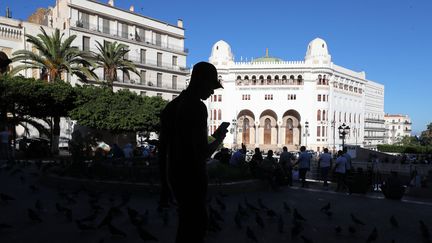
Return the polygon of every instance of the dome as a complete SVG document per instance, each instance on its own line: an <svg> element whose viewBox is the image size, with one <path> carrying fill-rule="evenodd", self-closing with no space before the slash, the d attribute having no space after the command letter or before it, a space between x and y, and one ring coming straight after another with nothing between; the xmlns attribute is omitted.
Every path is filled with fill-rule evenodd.
<svg viewBox="0 0 432 243"><path fill-rule="evenodd" d="M268 48L266 48L266 56L254 59L252 62L255 63L260 63L265 62L270 63L281 62L284 60L274 57L270 57L268 54Z"/></svg>
<svg viewBox="0 0 432 243"><path fill-rule="evenodd" d="M233 63L234 59L231 49L231 48L228 43L222 40L216 42L213 46L210 58L209 57L209 62L217 66L218 65L226 65L229 63Z"/></svg>
<svg viewBox="0 0 432 243"><path fill-rule="evenodd" d="M326 43L323 39L319 38L315 38L315 39L311 41L308 45L307 52L306 51L305 61L313 61L313 63L319 63L320 60L323 64L328 64L331 60L331 56L329 55L328 48Z"/></svg>

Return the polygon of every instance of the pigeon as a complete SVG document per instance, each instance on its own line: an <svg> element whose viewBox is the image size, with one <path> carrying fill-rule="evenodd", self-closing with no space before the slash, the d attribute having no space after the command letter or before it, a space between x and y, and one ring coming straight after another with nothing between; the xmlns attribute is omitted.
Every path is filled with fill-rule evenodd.
<svg viewBox="0 0 432 243"><path fill-rule="evenodd" d="M226 210L226 206L219 198L215 197L216 198L216 202L222 211L225 211Z"/></svg>
<svg viewBox="0 0 432 243"><path fill-rule="evenodd" d="M72 221L72 210L68 208L66 208L64 212L65 215L67 220L70 222Z"/></svg>
<svg viewBox="0 0 432 243"><path fill-rule="evenodd" d="M5 203L9 203L7 202L11 201L16 199L11 196L3 193L0 193L0 200Z"/></svg>
<svg viewBox="0 0 432 243"><path fill-rule="evenodd" d="M13 228L13 226L5 223L0 223L0 230Z"/></svg>
<svg viewBox="0 0 432 243"><path fill-rule="evenodd" d="M93 212L93 213L88 216L87 216L78 220L81 222L86 222L91 221L91 222L95 221L98 216L98 212L96 211Z"/></svg>
<svg viewBox="0 0 432 243"><path fill-rule="evenodd" d="M39 191L39 188L35 185L30 185L29 187L32 192L34 193Z"/></svg>
<svg viewBox="0 0 432 243"><path fill-rule="evenodd" d="M95 230L96 228L95 226L89 225L83 223L79 220L75 220L77 226L79 230L84 231L91 230Z"/></svg>
<svg viewBox="0 0 432 243"><path fill-rule="evenodd" d="M430 233L426 224L421 220L419 220L421 233L422 233L423 238L429 240L430 238Z"/></svg>
<svg viewBox="0 0 432 243"><path fill-rule="evenodd" d="M278 224L278 232L280 233L284 233L284 221L282 215L279 215Z"/></svg>
<svg viewBox="0 0 432 243"><path fill-rule="evenodd" d="M294 220L306 221L306 219L296 210L298 209L294 209L293 214Z"/></svg>
<svg viewBox="0 0 432 243"><path fill-rule="evenodd" d="M330 202L324 206L319 210L322 212L324 212L329 211L331 206L330 207Z"/></svg>
<svg viewBox="0 0 432 243"><path fill-rule="evenodd" d="M269 208L263 203L261 198L258 198L258 204L261 209L268 210Z"/></svg>
<svg viewBox="0 0 432 243"><path fill-rule="evenodd" d="M355 234L356 232L356 230L354 226L350 225L348 228L349 233L351 234Z"/></svg>
<svg viewBox="0 0 432 243"><path fill-rule="evenodd" d="M210 205L208 205L209 211L209 216L213 217L216 220L218 220L222 222L224 221L222 217L217 210L216 210Z"/></svg>
<svg viewBox="0 0 432 243"><path fill-rule="evenodd" d="M248 215L248 211L247 213L246 209L244 209L242 205L239 203L238 206L237 213L239 213L241 217L247 217Z"/></svg>
<svg viewBox="0 0 432 243"><path fill-rule="evenodd" d="M338 235L339 234L342 232L342 227L338 225L338 226L335 227L335 231Z"/></svg>
<svg viewBox="0 0 432 243"><path fill-rule="evenodd" d="M246 197L243 199L245 200L245 204L248 209L252 211L259 211L259 209L253 205L248 202Z"/></svg>
<svg viewBox="0 0 432 243"><path fill-rule="evenodd" d="M366 242L369 243L374 241L378 238L378 234L377 229L375 226L373 230L371 233L368 237Z"/></svg>
<svg viewBox="0 0 432 243"><path fill-rule="evenodd" d="M214 233L221 231L222 229L215 218L214 219L214 215L210 214L209 216L208 223L208 230L212 232L216 232Z"/></svg>
<svg viewBox="0 0 432 243"><path fill-rule="evenodd" d="M390 222L392 226L392 227L396 228L400 227L399 226L398 222L394 216L393 214L390 218Z"/></svg>
<svg viewBox="0 0 432 243"><path fill-rule="evenodd" d="M276 217L277 216L276 212L271 209L268 209L267 212L267 216L271 217L272 218Z"/></svg>
<svg viewBox="0 0 432 243"><path fill-rule="evenodd" d="M265 226L264 222L261 216L257 213L256 214L255 220L258 225L262 228L266 227Z"/></svg>
<svg viewBox="0 0 432 243"><path fill-rule="evenodd" d="M300 234L304 229L300 222L295 220L294 219L293 226L291 229L291 238L294 238Z"/></svg>
<svg viewBox="0 0 432 243"><path fill-rule="evenodd" d="M304 243L312 243L314 242L303 235L301 235L301 237Z"/></svg>
<svg viewBox="0 0 432 243"><path fill-rule="evenodd" d="M114 236L116 236L127 237L126 233L115 227L110 223L108 223L108 228L110 233Z"/></svg>
<svg viewBox="0 0 432 243"><path fill-rule="evenodd" d="M253 230L249 228L251 227L247 226L246 232L247 238L251 240L252 241L257 243L258 241L258 240Z"/></svg>
<svg viewBox="0 0 432 243"><path fill-rule="evenodd" d="M43 211L43 207L41 201L38 199L35 203L35 209L40 212Z"/></svg>
<svg viewBox="0 0 432 243"><path fill-rule="evenodd" d="M287 203L285 202L283 202L283 206L285 211L289 213L291 213L291 209Z"/></svg>
<svg viewBox="0 0 432 243"><path fill-rule="evenodd" d="M22 175L21 174L19 178L21 183L24 184L25 182L25 177Z"/></svg>
<svg viewBox="0 0 432 243"><path fill-rule="evenodd" d="M238 229L242 229L242 222L241 218L242 218L241 214L237 211L237 213L235 215L234 220L236 225Z"/></svg>
<svg viewBox="0 0 432 243"><path fill-rule="evenodd" d="M328 218L331 218L333 214L333 212L329 211L325 211L324 214L326 214Z"/></svg>
<svg viewBox="0 0 432 243"><path fill-rule="evenodd" d="M69 208L64 207L60 204L57 202L55 203L57 204L55 204L57 212L62 213L63 213Z"/></svg>
<svg viewBox="0 0 432 243"><path fill-rule="evenodd" d="M42 222L42 220L38 214L32 209L28 208L27 213L28 211L28 217L33 221Z"/></svg>
<svg viewBox="0 0 432 243"><path fill-rule="evenodd" d="M360 225L364 226L366 224L360 220L351 213L350 215L353 222Z"/></svg>
<svg viewBox="0 0 432 243"><path fill-rule="evenodd" d="M138 234L139 234L141 238L144 242L147 241L158 241L158 239L150 233L142 228L141 227L137 227Z"/></svg>
<svg viewBox="0 0 432 243"><path fill-rule="evenodd" d="M113 218L112 214L110 213L112 212L108 212L106 216L104 218L99 224L97 228L100 228L106 225L110 224Z"/></svg>

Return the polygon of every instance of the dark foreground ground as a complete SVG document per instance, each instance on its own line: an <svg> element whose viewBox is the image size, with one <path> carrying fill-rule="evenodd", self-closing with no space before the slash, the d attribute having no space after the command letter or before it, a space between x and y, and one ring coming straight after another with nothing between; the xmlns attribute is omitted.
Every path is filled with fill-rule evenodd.
<svg viewBox="0 0 432 243"><path fill-rule="evenodd" d="M224 243L237 242L254 242L247 236L246 227L250 228L257 237L258 242L307 242L302 236L314 242L365 242L376 226L378 237L377 242L427 242L422 235L419 220L424 221L431 235L432 231L432 202L426 200L405 198L401 201L384 200L380 194L352 195L323 190L319 184L311 184L310 188L304 189L295 186L291 188L282 188L278 191L266 191L230 194L216 193L212 195L211 205L222 217L224 221L217 221L221 228L220 232L212 232L208 234L207 242L220 242ZM158 242L174 242L176 230L176 209L172 208L160 214L157 210L157 193L136 194L132 193L129 201L120 207L120 211L113 214L112 225L124 232L126 236L112 235L108 226L103 226L98 229L80 230L75 221L93 214L93 208L100 206L102 208L93 221L82 221L86 226L98 226L112 206L122 205L121 192L111 192L108 187L98 196L96 191L72 189L63 189L62 185L43 186L39 182L39 172L31 166L22 169L0 170L0 193L7 194L16 199L10 201L0 200L0 243L30 242L34 243L79 242L145 242L138 234L136 227L132 225L127 212L127 207L137 209L142 216L148 209L148 216L144 216L144 223L141 227L158 238ZM303 229L296 237L292 232L294 208L307 220L301 224ZM245 200L252 205L260 209L259 201L277 214L275 217L269 216L267 208L255 212L247 207ZM241 217L241 229L237 226L234 220L239 204L246 209L246 215ZM32 209L41 217L41 222L29 218L27 209ZM319 210L330 201L332 216L328 216ZM56 209L56 203L71 210L71 219L64 211ZM365 225L356 224L351 218L351 213L365 223ZM263 219L264 228L260 227L256 221L256 213ZM392 215L397 219L398 227L392 225L389 220ZM216 198L227 206L224 212L218 204ZM356 230L355 234L348 231L349 226ZM341 233L334 232L337 226L341 227ZM289 211L284 208L284 201L289 207ZM278 231L283 220L282 233Z"/></svg>

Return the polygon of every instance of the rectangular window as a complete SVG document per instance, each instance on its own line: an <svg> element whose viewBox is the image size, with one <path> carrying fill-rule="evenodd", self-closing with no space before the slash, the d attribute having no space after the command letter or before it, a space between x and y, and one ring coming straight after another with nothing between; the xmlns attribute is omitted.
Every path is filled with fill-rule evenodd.
<svg viewBox="0 0 432 243"><path fill-rule="evenodd" d="M140 42L144 42L145 40L145 32L143 28L137 28L135 35L135 40Z"/></svg>
<svg viewBox="0 0 432 243"><path fill-rule="evenodd" d="M321 135L321 127L319 126L317 126L317 136L320 137Z"/></svg>
<svg viewBox="0 0 432 243"><path fill-rule="evenodd" d="M129 58L129 52L130 51L126 52L123 58L124 60L128 60ZM129 47L127 46L126 45L125 50L129 50Z"/></svg>
<svg viewBox="0 0 432 243"><path fill-rule="evenodd" d="M326 99L326 95L323 95L323 100L325 103Z"/></svg>
<svg viewBox="0 0 432 243"><path fill-rule="evenodd" d="M161 34L160 33L156 33L156 40L155 44L158 46L161 46L162 44L161 38Z"/></svg>
<svg viewBox="0 0 432 243"><path fill-rule="evenodd" d="M172 64L173 66L177 66L177 56L173 56L172 59Z"/></svg>
<svg viewBox="0 0 432 243"><path fill-rule="evenodd" d="M146 49L141 49L140 52L140 63L145 64L146 62Z"/></svg>
<svg viewBox="0 0 432 243"><path fill-rule="evenodd" d="M119 27L120 35L122 38L128 38L128 25L124 23L119 23Z"/></svg>
<svg viewBox="0 0 432 243"><path fill-rule="evenodd" d="M322 128L322 136L325 137L325 132L326 130L324 125Z"/></svg>
<svg viewBox="0 0 432 243"><path fill-rule="evenodd" d="M178 76L174 75L172 77L172 89L177 89L177 77Z"/></svg>
<svg viewBox="0 0 432 243"><path fill-rule="evenodd" d="M79 20L77 24L77 27L81 27L87 29L89 29L89 14L81 12L79 13L80 17L79 15Z"/></svg>
<svg viewBox="0 0 432 243"><path fill-rule="evenodd" d="M130 77L128 72L123 72L123 82L129 82L130 81Z"/></svg>
<svg viewBox="0 0 432 243"><path fill-rule="evenodd" d="M218 95L218 101L221 102L222 100L222 95Z"/></svg>
<svg viewBox="0 0 432 243"><path fill-rule="evenodd" d="M83 37L83 44L82 42L83 47L83 51L90 51L90 37L84 36Z"/></svg>
<svg viewBox="0 0 432 243"><path fill-rule="evenodd" d="M160 67L162 66L162 53L159 53L158 51L157 56L157 66Z"/></svg>
<svg viewBox="0 0 432 243"><path fill-rule="evenodd" d="M319 94L317 98L317 99L320 103L321 99L321 95Z"/></svg>
<svg viewBox="0 0 432 243"><path fill-rule="evenodd" d="M103 33L108 34L110 34L110 21L107 19L103 18L102 20L102 24L103 28L102 29Z"/></svg>
<svg viewBox="0 0 432 243"><path fill-rule="evenodd" d="M146 96L146 91L140 91L140 95L142 96Z"/></svg>
<svg viewBox="0 0 432 243"><path fill-rule="evenodd" d="M162 87L162 73L157 73L157 87Z"/></svg>
<svg viewBox="0 0 432 243"><path fill-rule="evenodd" d="M141 85L145 85L146 81L146 70L141 70L140 73L140 83Z"/></svg>
<svg viewBox="0 0 432 243"><path fill-rule="evenodd" d="M177 96L178 95L172 95L172 99L175 99Z"/></svg>
<svg viewBox="0 0 432 243"><path fill-rule="evenodd" d="M157 93L158 98L159 97L162 97L162 93Z"/></svg>

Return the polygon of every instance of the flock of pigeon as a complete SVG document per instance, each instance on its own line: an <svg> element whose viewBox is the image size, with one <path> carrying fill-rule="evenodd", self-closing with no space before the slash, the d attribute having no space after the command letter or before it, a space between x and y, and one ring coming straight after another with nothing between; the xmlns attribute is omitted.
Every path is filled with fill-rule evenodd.
<svg viewBox="0 0 432 243"><path fill-rule="evenodd" d="M61 242L174 242L177 223L175 208L157 210L157 194L138 195L123 191L117 192L90 189L83 185L73 189L57 185L52 188L41 185L38 179L48 165L44 166L26 162L20 162L0 167L0 242L60 242L55 240L62 236ZM227 195L221 192L210 194L208 201L208 209L209 217L207 242L303 242L405 242L408 238L415 242L432 242L430 230L424 220L431 220L432 209L431 205L409 205L408 214L418 209L423 219L416 219L400 213L408 205L390 201L392 207L401 207L397 212L383 217L384 213L374 209L367 213L363 210L369 205L355 206L356 199L361 204L375 199L359 199L338 195L354 201L353 205L349 212L343 212L339 204L343 203L339 198L326 194L327 198L316 201L319 192L307 192L287 189L281 192L269 192Z"/></svg>

